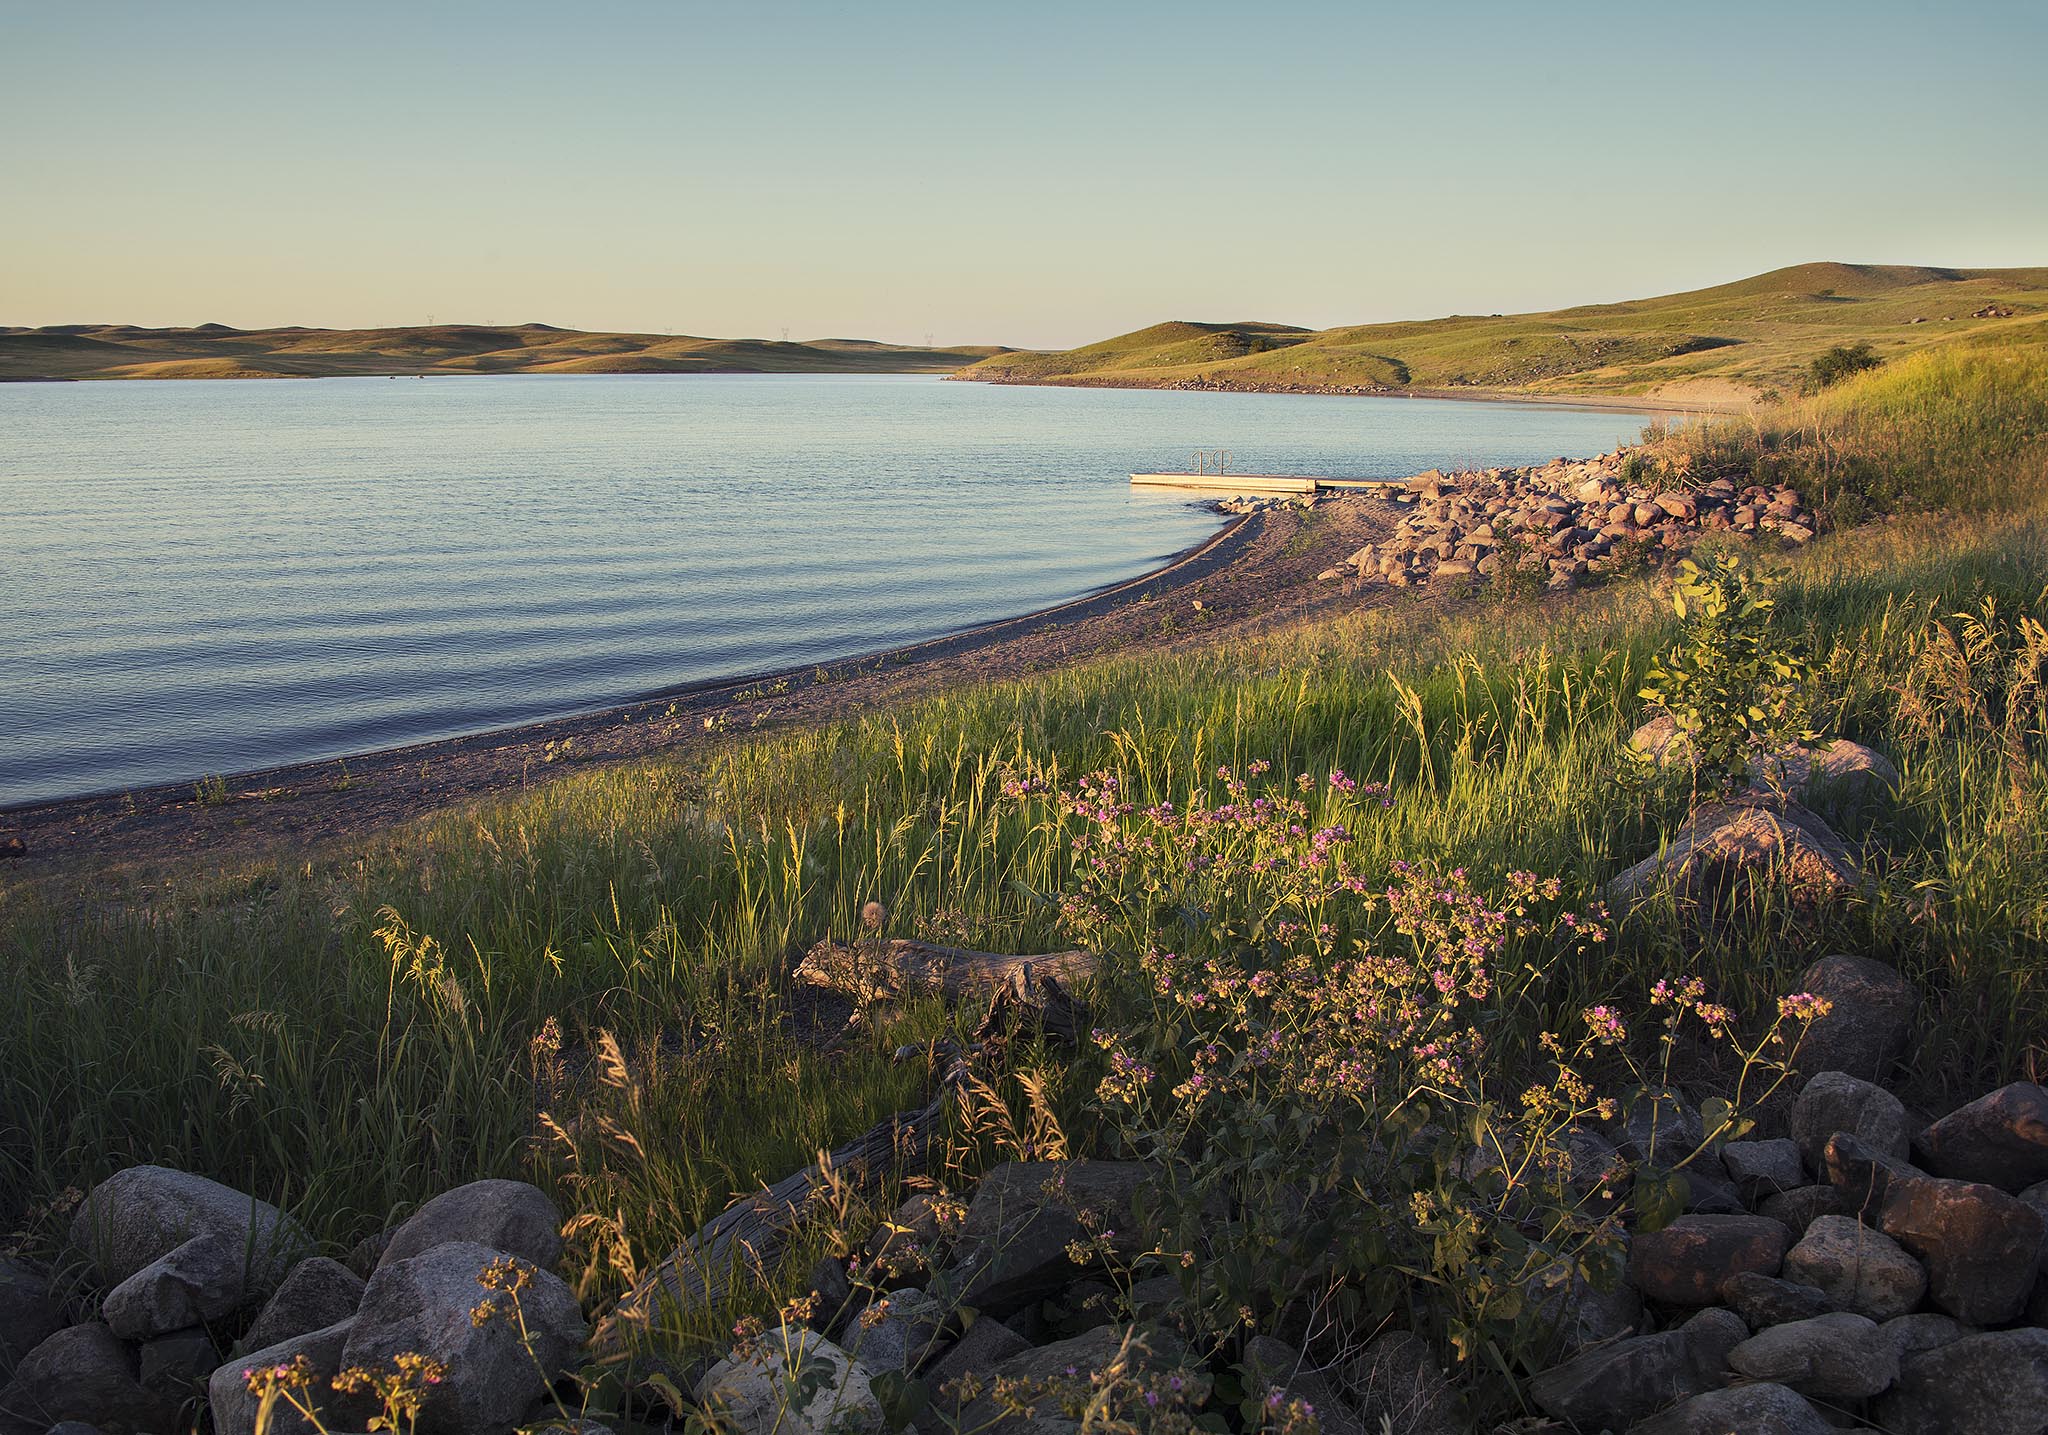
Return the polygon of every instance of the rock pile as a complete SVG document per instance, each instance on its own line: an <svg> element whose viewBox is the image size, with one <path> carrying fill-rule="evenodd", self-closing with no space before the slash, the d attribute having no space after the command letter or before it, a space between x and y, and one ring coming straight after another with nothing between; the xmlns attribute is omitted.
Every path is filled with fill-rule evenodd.
<svg viewBox="0 0 2048 1435"><path fill-rule="evenodd" d="M1581 1352L1535 1380L1531 1393L1547 1414L1575 1428L1699 1435L1714 1431L1821 1432L1838 1427L1822 1409L1898 1435L1967 1431L2035 1435L2048 1420L2048 1193L2048 1090L2023 1082L2004 1087L1909 1136L1905 1109L1893 1094L1853 1074L1824 1070L1810 1077L1791 1108L1786 1138L1728 1142L1718 1164L1749 1210L1736 1215L1695 1210L1631 1242L1626 1281L1642 1301L1643 1327ZM1904 1017L1890 987L1848 958L1831 958L1809 976L1835 977L1840 991L1877 985L1882 997L1869 1008L1838 1007L1834 1049L1883 1050L1903 1034Z"/></svg>
<svg viewBox="0 0 2048 1435"><path fill-rule="evenodd" d="M1395 500L1410 507L1387 540L1362 547L1320 577L1408 587L1440 579L1488 579L1510 564L1554 589L1572 588L1590 576L1687 550L1703 532L1764 535L1803 545L1815 536L1819 524L1795 489L1738 485L1720 478L1698 487L1648 487L1624 479L1625 450L1582 461L1558 460L1542 467L1500 468L1448 475L1432 469L1411 479Z"/></svg>
<svg viewBox="0 0 2048 1435"><path fill-rule="evenodd" d="M324 1389L335 1373L353 1366L388 1374L392 1355L415 1351L447 1367L419 1419L422 1435L480 1435L543 1415L544 1370L560 1374L576 1367L588 1332L576 1300L552 1269L561 1254L560 1215L542 1191L520 1182L482 1181L444 1193L399 1226L360 1273L313 1252L308 1234L278 1208L204 1178L158 1166L138 1166L113 1175L87 1195L70 1229L71 1242L103 1289L96 1318L80 1320L46 1273L15 1259L0 1263L0 1433L38 1435L71 1421L66 1435L145 1435L192 1428L192 1412L204 1398L216 1435L251 1435L258 1410L244 1372L306 1358L315 1376L328 1429L361 1430L376 1410ZM472 1312L490 1297L485 1272L509 1260L521 1263L524 1340L511 1320L473 1320ZM276 1435L312 1428L280 1406L268 1427Z"/></svg>

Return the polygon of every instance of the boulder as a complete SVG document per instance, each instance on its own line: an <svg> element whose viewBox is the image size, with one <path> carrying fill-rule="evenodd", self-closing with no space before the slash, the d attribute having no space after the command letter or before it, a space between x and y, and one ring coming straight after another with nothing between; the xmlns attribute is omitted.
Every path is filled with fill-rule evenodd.
<svg viewBox="0 0 2048 1435"><path fill-rule="evenodd" d="M204 1385L211 1373L219 1365L219 1351L209 1334L201 1327L164 1334L143 1343L137 1351L140 1383L150 1390L180 1398L193 1393Z"/></svg>
<svg viewBox="0 0 2048 1435"><path fill-rule="evenodd" d="M1341 1385L1354 1395L1353 1405L1365 1428L1376 1435L1389 1428L1407 1435L1463 1435L1470 1428L1463 1416L1460 1399L1425 1343L1410 1332L1389 1330L1373 1338L1344 1368Z"/></svg>
<svg viewBox="0 0 2048 1435"><path fill-rule="evenodd" d="M1752 1379L1783 1384L1805 1395L1834 1400L1868 1398L1888 1388L1898 1374L1898 1348L1880 1336L1877 1324L1863 1315L1834 1312L1771 1327L1738 1344L1727 1357L1731 1368Z"/></svg>
<svg viewBox="0 0 2048 1435"><path fill-rule="evenodd" d="M1581 1274L1553 1271L1532 1276L1524 1287L1526 1302L1540 1315L1558 1340L1557 1355L1567 1358L1583 1349L1636 1335L1644 1324L1641 1294L1628 1281L1616 1281L1611 1289L1603 1292Z"/></svg>
<svg viewBox="0 0 2048 1435"><path fill-rule="evenodd" d="M1884 1155L1902 1159L1907 1155L1908 1125L1903 1105L1897 1097L1870 1082L1842 1072L1829 1071L1816 1074L1805 1085L1791 1107L1788 1123L1791 1136L1816 1170L1823 1166L1828 1140L1838 1132L1848 1132Z"/></svg>
<svg viewBox="0 0 2048 1435"><path fill-rule="evenodd" d="M1818 1287L1751 1272L1740 1272L1725 1281L1720 1292L1722 1301L1739 1314L1753 1331L1807 1319L1831 1312L1835 1303Z"/></svg>
<svg viewBox="0 0 2048 1435"><path fill-rule="evenodd" d="M311 1369L317 1397L316 1410L339 1417L343 1403L329 1391L328 1382L344 1367L343 1352L353 1324L352 1318L246 1354L217 1368L208 1380L208 1399L215 1435L255 1435L260 1401L248 1388L247 1371L288 1366L303 1355ZM273 1407L264 1435L312 1435L316 1428L281 1401Z"/></svg>
<svg viewBox="0 0 2048 1435"><path fill-rule="evenodd" d="M1897 1350L1901 1362L1927 1350L1935 1349L1978 1332L1946 1315L1936 1312L1918 1312L1895 1317L1880 1324L1880 1334Z"/></svg>
<svg viewBox="0 0 2048 1435"><path fill-rule="evenodd" d="M313 1245L310 1236L278 1208L206 1178L159 1166L145 1165L125 1169L96 1186L79 1207L70 1226L70 1240L88 1259L103 1282L117 1286L197 1235L216 1235L243 1249L252 1275L267 1293Z"/></svg>
<svg viewBox="0 0 2048 1435"><path fill-rule="evenodd" d="M884 1430L883 1410L872 1389L868 1370L827 1338L803 1327L781 1327L757 1341L751 1350L717 1363L697 1387L696 1398L723 1421L718 1427L735 1435L857 1435Z"/></svg>
<svg viewBox="0 0 2048 1435"><path fill-rule="evenodd" d="M1298 1400L1307 1405L1317 1418L1319 1435L1379 1435L1377 1423L1370 1428L1340 1395L1324 1372L1306 1364L1296 1349L1270 1336L1256 1336L1246 1343L1243 1355L1248 1391L1272 1408Z"/></svg>
<svg viewBox="0 0 2048 1435"><path fill-rule="evenodd" d="M1674 1305L1699 1307L1714 1304L1726 1280L1742 1271L1776 1275L1792 1239L1788 1227L1762 1216L1687 1214L1657 1232L1634 1234L1627 1263L1629 1280L1646 1298Z"/></svg>
<svg viewBox="0 0 2048 1435"><path fill-rule="evenodd" d="M872 1373L912 1370L931 1342L938 1337L949 1313L941 1303L917 1288L902 1288L878 1299L848 1326L842 1338L849 1353Z"/></svg>
<svg viewBox="0 0 2048 1435"><path fill-rule="evenodd" d="M0 1383L4 1383L22 1357L65 1325L63 1305L55 1294L46 1273L19 1257L0 1256Z"/></svg>
<svg viewBox="0 0 2048 1435"><path fill-rule="evenodd" d="M1801 1395L1783 1385L1762 1383L1704 1392L1630 1428L1630 1435L1840 1435L1832 1425Z"/></svg>
<svg viewBox="0 0 2048 1435"><path fill-rule="evenodd" d="M1139 1162L1082 1160L1071 1162L1008 1162L985 1174L964 1217L945 1291L959 1303L1002 1314L1058 1291L1080 1274L1068 1254L1068 1246L1089 1236L1077 1213L1091 1211L1101 1230L1115 1232L1113 1244L1125 1256L1134 1256L1147 1246L1135 1229L1133 1199L1148 1179L1148 1168Z"/></svg>
<svg viewBox="0 0 2048 1435"><path fill-rule="evenodd" d="M378 1261L378 1267L410 1259L436 1246L455 1242L474 1243L519 1257L545 1271L553 1271L562 1251L560 1212L540 1189L520 1181L493 1179L476 1181L433 1197L393 1232Z"/></svg>
<svg viewBox="0 0 2048 1435"><path fill-rule="evenodd" d="M1753 1202L1802 1187L1807 1180L1800 1145L1788 1137L1765 1140L1741 1140L1724 1143L1720 1153L1724 1169L1744 1197Z"/></svg>
<svg viewBox="0 0 2048 1435"><path fill-rule="evenodd" d="M240 1345L243 1349L259 1350L311 1331L324 1329L355 1314L366 1283L341 1263L326 1257L311 1257L295 1266L243 1336Z"/></svg>
<svg viewBox="0 0 2048 1435"><path fill-rule="evenodd" d="M1936 1175L1991 1185L2011 1193L2048 1179L2048 1089L2031 1082L2014 1082L1960 1108L1930 1125L1918 1138L1925 1168Z"/></svg>
<svg viewBox="0 0 2048 1435"><path fill-rule="evenodd" d="M1841 1214L1845 1208L1839 1191L1831 1185L1812 1185L1762 1198L1757 1207L1758 1213L1780 1221L1797 1234L1803 1234L1813 1220L1822 1215Z"/></svg>
<svg viewBox="0 0 2048 1435"><path fill-rule="evenodd" d="M1823 1216L1815 1219L1785 1257L1783 1272L1786 1279L1819 1289L1836 1308L1880 1321L1905 1314L1917 1307L1927 1288L1927 1272L1915 1258L1887 1236L1846 1216Z"/></svg>
<svg viewBox="0 0 2048 1435"><path fill-rule="evenodd" d="M1723 1385L1727 1353L1749 1336L1740 1318L1728 1310L1704 1309L1676 1329L1630 1338L1586 1352L1533 1378L1530 1384L1530 1396L1547 1415L1584 1431L1621 1430L1662 1409Z"/></svg>
<svg viewBox="0 0 2048 1435"><path fill-rule="evenodd" d="M1636 1161L1672 1166L1694 1153L1705 1139L1704 1122L1697 1109L1678 1091L1666 1088L1642 1090L1629 1103L1623 1120L1624 1146Z"/></svg>
<svg viewBox="0 0 2048 1435"><path fill-rule="evenodd" d="M192 1237L116 1285L103 1299L102 1315L115 1334L125 1339L141 1340L221 1318L247 1305L268 1274L251 1271L243 1245L227 1236L209 1233Z"/></svg>
<svg viewBox="0 0 2048 1435"><path fill-rule="evenodd" d="M1757 759L1750 764L1750 779L1760 788L1817 804L1834 803L1853 809L1861 806L1880 793L1895 791L1901 778L1894 764L1870 747L1845 739L1836 739L1809 749L1793 746Z"/></svg>
<svg viewBox="0 0 2048 1435"><path fill-rule="evenodd" d="M1700 805L1672 836L1664 849L1610 880L1604 891L1611 900L1633 904L1668 884L1682 900L1707 901L1759 880L1783 881L1800 901L1816 905L1856 888L1862 876L1849 850L1818 816L1795 804L1740 798Z"/></svg>
<svg viewBox="0 0 2048 1435"><path fill-rule="evenodd" d="M2038 1435L2048 1423L2048 1330L2032 1327L1971 1335L1905 1359L1894 1387L1873 1404L1873 1418L1891 1435Z"/></svg>
<svg viewBox="0 0 2048 1435"><path fill-rule="evenodd" d="M1078 1430L1078 1423L1062 1414L1064 1399L1087 1391L1091 1377L1118 1364L1133 1372L1164 1372L1179 1366L1186 1358L1186 1348L1177 1336L1162 1330L1103 1325L1076 1337L1024 1351L981 1373L985 1378L1022 1382L1040 1394L1032 1402L1035 1414L1028 1421L996 1423L1004 1407L986 1391L962 1409L957 1429L964 1431L987 1431L991 1435L1067 1435Z"/></svg>
<svg viewBox="0 0 2048 1435"><path fill-rule="evenodd" d="M1903 1052L1918 1001L1918 991L1893 967L1871 959L1852 955L1829 955L1809 965L1798 982L1799 989L1828 999L1832 1009L1809 1026L1795 1057L1801 1069L1811 1072L1835 1070L1871 1081L1884 1079Z"/></svg>
<svg viewBox="0 0 2048 1435"><path fill-rule="evenodd" d="M429 1394L417 1427L421 1435L462 1435L519 1420L541 1395L547 1382L574 1367L588 1331L574 1295L553 1272L527 1266L529 1284L517 1293L531 1350L522 1344L519 1328L508 1317L475 1321L471 1314L488 1299L508 1313L514 1296L485 1288L485 1272L513 1260L505 1253L469 1241L438 1244L411 1258L383 1263L368 1283L343 1352L343 1364L381 1371L399 1352L416 1351L445 1365L448 1374Z"/></svg>
<svg viewBox="0 0 2048 1435"><path fill-rule="evenodd" d="M2043 1216L2024 1202L1992 1185L1919 1175L1893 1175L1887 1184L1879 1219L1879 1228L1928 1265L1928 1297L1941 1309L1970 1325L1996 1325L2015 1319L2024 1309L2038 1273L2044 1230Z"/></svg>
<svg viewBox="0 0 2048 1435"><path fill-rule="evenodd" d="M156 1435L175 1426L179 1401L141 1385L137 1353L100 1321L58 1329L23 1356L0 1395L0 1429L40 1431L65 1420L86 1422L111 1435Z"/></svg>
<svg viewBox="0 0 2048 1435"><path fill-rule="evenodd" d="M1905 1160L1880 1151L1847 1131L1839 1131L1827 1138L1821 1165L1829 1183L1835 1188L1844 1212L1875 1220L1891 1180L1923 1176Z"/></svg>

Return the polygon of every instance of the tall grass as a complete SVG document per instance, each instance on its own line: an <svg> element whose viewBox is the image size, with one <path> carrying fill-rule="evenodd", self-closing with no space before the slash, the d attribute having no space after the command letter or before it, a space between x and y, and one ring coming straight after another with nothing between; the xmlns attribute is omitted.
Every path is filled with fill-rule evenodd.
<svg viewBox="0 0 2048 1435"><path fill-rule="evenodd" d="M1655 577L1645 577L1556 604L1379 611L1173 656L1113 659L1022 682L981 685L814 730L740 740L713 756L582 771L536 791L439 816L315 859L142 882L109 872L0 889L0 1208L31 1248L56 1248L63 1194L136 1160L173 1163L287 1204L339 1250L449 1186L484 1175L527 1175L577 1213L584 1293L599 1300L729 1200L924 1095L924 1071L891 1063L889 1051L956 1018L919 1004L826 1049L835 1022L789 980L792 956L881 900L892 932L1011 950L1046 949L1071 857L999 797L1004 776L1027 766L1118 770L1134 792L1180 798L1249 759L1391 783L1396 806L1360 835L1360 865L1430 857L1483 875L1523 869L1561 876L1576 897L1652 849L1680 816L1679 798L1617 784L1617 749L1637 720L1644 658L1668 633ZM1903 791L1849 828L1876 880L1867 896L1815 919L1772 910L1705 927L1655 904L1628 917L1607 957L1530 974L1526 1034L1590 1001L1639 993L1667 969L1698 970L1727 1001L1761 1004L1825 951L1852 950L1895 961L1926 988L1915 1071L1929 1101L2041 1068L2048 1020L2048 836L2041 620L2048 605L2048 527L2037 501L2048 432L2048 366L2038 353L1988 351L1917 357L1750 425L1747 451L1726 426L1662 436L1659 450L1705 464L1878 464L1924 501L1976 507L1875 523L1786 559L1779 611L1827 672L1831 725L1896 757Z"/></svg>

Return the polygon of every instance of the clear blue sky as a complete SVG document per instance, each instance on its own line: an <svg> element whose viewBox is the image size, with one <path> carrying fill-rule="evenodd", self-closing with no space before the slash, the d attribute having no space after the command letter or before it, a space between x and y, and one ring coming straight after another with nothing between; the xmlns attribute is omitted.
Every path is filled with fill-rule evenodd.
<svg viewBox="0 0 2048 1435"><path fill-rule="evenodd" d="M1539 308L1691 288L1806 259L1989 265L2048 264L2048 3L1399 4L1093 3L522 3L422 0L320 4L0 0L0 321L349 325L530 319L583 328L1066 345L1167 318L1265 318L1312 324Z"/></svg>

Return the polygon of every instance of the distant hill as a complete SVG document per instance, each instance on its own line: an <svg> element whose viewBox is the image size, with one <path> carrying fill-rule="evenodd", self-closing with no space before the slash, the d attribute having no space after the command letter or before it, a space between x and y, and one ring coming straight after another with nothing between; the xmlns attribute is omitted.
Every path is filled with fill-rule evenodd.
<svg viewBox="0 0 2048 1435"><path fill-rule="evenodd" d="M189 329L150 329L108 324L0 329L0 379L177 379L476 374L481 373L598 373L947 372L1006 350L993 347L922 348L846 339L782 342L625 333L586 333L537 324L510 326L447 325L359 330L289 328L243 331L212 323Z"/></svg>
<svg viewBox="0 0 2048 1435"><path fill-rule="evenodd" d="M2048 268L1991 270L1815 263L1778 270L1726 285L1656 298L1522 315L1469 316L1312 330L1268 322L1166 323L1064 352L1005 352L958 371L954 378L995 382L1271 390L1401 392L1476 390L1536 396L1629 396L1648 400L1726 402L1793 390L1816 354L1836 344L1868 343L1881 359L1969 329L2048 313Z"/></svg>

